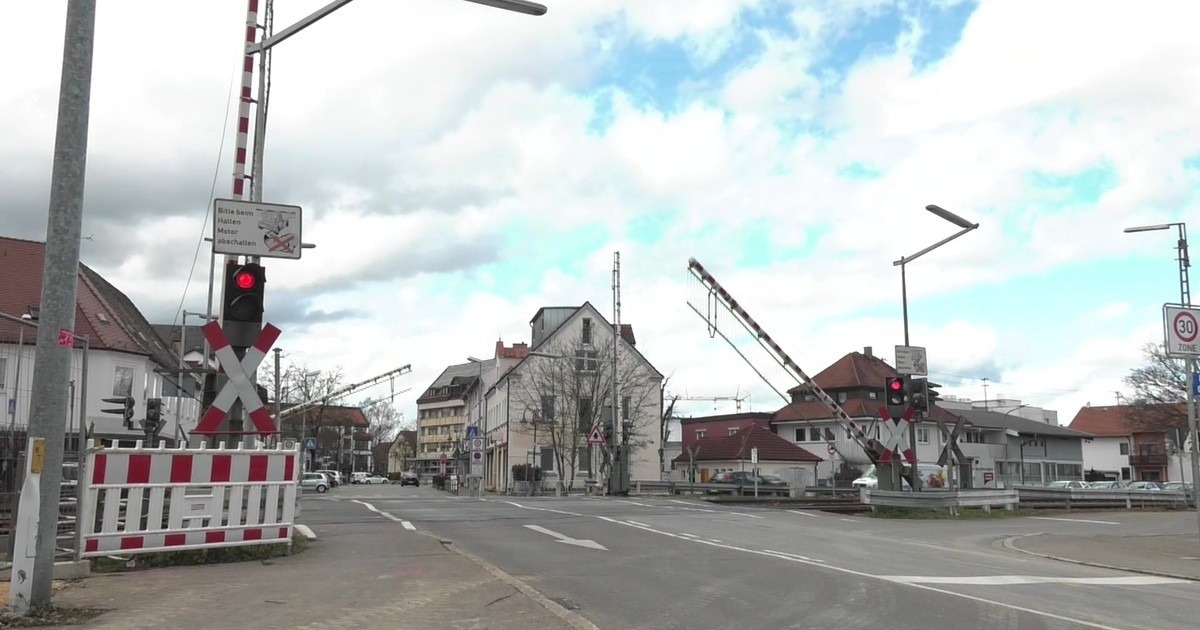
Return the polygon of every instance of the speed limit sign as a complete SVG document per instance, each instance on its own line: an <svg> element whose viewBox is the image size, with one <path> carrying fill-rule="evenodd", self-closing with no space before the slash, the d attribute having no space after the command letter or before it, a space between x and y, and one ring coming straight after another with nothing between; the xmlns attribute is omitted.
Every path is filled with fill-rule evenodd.
<svg viewBox="0 0 1200 630"><path fill-rule="evenodd" d="M1171 356L1186 357L1195 357L1200 356L1200 309L1178 306L1164 305L1164 323L1167 354Z"/></svg>

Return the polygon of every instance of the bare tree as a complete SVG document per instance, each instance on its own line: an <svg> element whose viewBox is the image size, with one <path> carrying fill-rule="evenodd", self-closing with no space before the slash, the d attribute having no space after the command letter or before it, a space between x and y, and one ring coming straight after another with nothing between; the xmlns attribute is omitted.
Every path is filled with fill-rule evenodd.
<svg viewBox="0 0 1200 630"><path fill-rule="evenodd" d="M360 404L368 421L368 430L371 436L371 446L392 442L401 425L403 414L397 411L388 398L374 399L369 399Z"/></svg>
<svg viewBox="0 0 1200 630"><path fill-rule="evenodd" d="M515 404L534 413L536 421L529 426L512 428L515 432L536 433L536 441L552 449L560 485L571 487L580 468L605 473L606 449L602 449L601 462L590 462L586 439L593 426L604 426L612 416L614 373L611 343L584 343L580 333L573 337L563 336L538 348L538 352L558 357L530 357L511 393ZM620 415L625 423L624 439L632 452L653 442L660 430L657 407L650 411L658 389L634 352L622 351L617 369L620 387Z"/></svg>
<svg viewBox="0 0 1200 630"><path fill-rule="evenodd" d="M1150 343L1143 346L1143 357L1146 362L1143 366L1132 369L1124 379L1125 384L1134 390L1132 396L1128 397L1132 408L1129 417L1134 429L1144 431L1165 431L1173 435L1175 429L1187 429L1186 400L1187 388L1189 384L1184 361L1167 356L1162 344Z"/></svg>

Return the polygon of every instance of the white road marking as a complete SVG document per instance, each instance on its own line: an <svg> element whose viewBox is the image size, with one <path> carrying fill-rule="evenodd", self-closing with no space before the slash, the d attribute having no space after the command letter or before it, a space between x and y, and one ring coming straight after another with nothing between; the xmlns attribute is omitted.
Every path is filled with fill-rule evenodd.
<svg viewBox="0 0 1200 630"><path fill-rule="evenodd" d="M525 527L554 537L558 542L603 551L607 551L606 547L592 540L586 539L575 539L562 534L537 525L527 524Z"/></svg>
<svg viewBox="0 0 1200 630"><path fill-rule="evenodd" d="M374 512L395 522L400 522L403 524L407 522L387 512L381 511L371 504L360 500L354 499L353 502L361 504L373 512ZM405 528L416 530L409 523Z"/></svg>
<svg viewBox="0 0 1200 630"><path fill-rule="evenodd" d="M650 527L649 526L643 523L638 522L630 520L628 522L633 524L642 526L646 527Z"/></svg>
<svg viewBox="0 0 1200 630"><path fill-rule="evenodd" d="M770 550L763 550L768 553L783 557L785 559L798 559L813 562L824 563L824 560L810 558L802 555L785 552Z"/></svg>
<svg viewBox="0 0 1200 630"><path fill-rule="evenodd" d="M1094 520L1067 518L1043 517L1027 517L1031 519L1079 523L1114 525L1119 525L1122 523L1109 521Z"/></svg>
<svg viewBox="0 0 1200 630"><path fill-rule="evenodd" d="M616 502L629 504L644 507L656 507L651 505L629 500L615 499L612 501Z"/></svg>
<svg viewBox="0 0 1200 630"><path fill-rule="evenodd" d="M787 512L806 516L815 517L820 516L814 513L798 510L787 510Z"/></svg>
<svg viewBox="0 0 1200 630"><path fill-rule="evenodd" d="M1123 586L1135 586L1184 583L1182 579L1145 575L1136 575L1116 577L1063 577L1006 575L994 575L990 576L878 576L882 579L909 584L995 585L1011 585L1056 583Z"/></svg>
<svg viewBox="0 0 1200 630"><path fill-rule="evenodd" d="M760 519L765 517L756 515L746 513L738 512L729 512L729 514L737 515L752 518L758 518Z"/></svg>
<svg viewBox="0 0 1200 630"><path fill-rule="evenodd" d="M519 508L531 510L549 512L575 516L581 516L583 514L548 508L542 508L523 505L512 501L504 501L504 502Z"/></svg>
<svg viewBox="0 0 1200 630"><path fill-rule="evenodd" d="M857 522L853 519L849 518L840 518L839 520L847 522Z"/></svg>
<svg viewBox="0 0 1200 630"><path fill-rule="evenodd" d="M414 527L412 523L406 520L402 520L401 523L404 528L411 531L416 531L415 525Z"/></svg>
<svg viewBox="0 0 1200 630"><path fill-rule="evenodd" d="M1119 630L1118 628L1051 612L1026 607L919 583L894 581L872 574L813 560L805 560L797 557L771 552L740 547L734 545L700 539L693 539L648 527L643 527L602 516L596 516L603 520L686 541L730 550L779 559L815 567L820 567L866 579L881 579L905 586L1018 611L1101 630Z"/></svg>

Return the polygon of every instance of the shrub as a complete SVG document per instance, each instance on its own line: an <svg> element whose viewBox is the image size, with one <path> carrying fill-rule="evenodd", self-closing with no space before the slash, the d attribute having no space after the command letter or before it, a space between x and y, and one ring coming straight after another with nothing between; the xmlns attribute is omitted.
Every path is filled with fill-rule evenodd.
<svg viewBox="0 0 1200 630"><path fill-rule="evenodd" d="M512 469L513 479L516 481L541 481L543 477L541 468L527 463L513 465Z"/></svg>

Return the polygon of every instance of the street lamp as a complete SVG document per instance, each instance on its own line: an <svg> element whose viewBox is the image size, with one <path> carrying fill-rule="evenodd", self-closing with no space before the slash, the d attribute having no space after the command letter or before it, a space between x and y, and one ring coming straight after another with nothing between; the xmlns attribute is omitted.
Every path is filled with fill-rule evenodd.
<svg viewBox="0 0 1200 630"><path fill-rule="evenodd" d="M902 284L902 301L904 328L904 345L909 346L909 339L905 268L907 263L979 227L978 223L973 224L959 216L936 205L931 204L926 206L926 210L958 226L962 229L954 234L923 249L910 256L902 257L892 264L901 268Z"/></svg>
<svg viewBox="0 0 1200 630"><path fill-rule="evenodd" d="M1168 230L1172 227L1177 227L1178 237L1176 245L1179 267L1181 306L1191 307L1189 273L1190 261L1188 255L1186 225L1183 221L1171 223L1139 226L1125 228L1123 232L1128 233ZM1186 359L1186 373L1184 386L1187 405L1187 416L1189 432L1192 440L1191 463L1194 488L1200 480L1200 444L1197 440L1200 435L1200 428L1197 421L1195 396L1190 381L1196 373L1196 358L1189 355ZM1194 499L1197 516L1198 533L1200 533L1200 499Z"/></svg>

